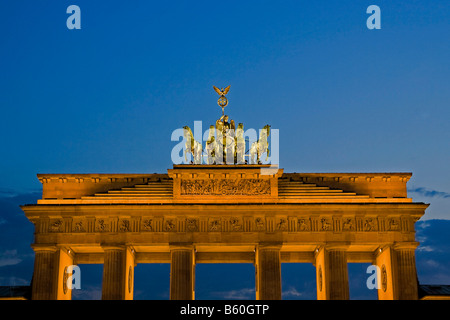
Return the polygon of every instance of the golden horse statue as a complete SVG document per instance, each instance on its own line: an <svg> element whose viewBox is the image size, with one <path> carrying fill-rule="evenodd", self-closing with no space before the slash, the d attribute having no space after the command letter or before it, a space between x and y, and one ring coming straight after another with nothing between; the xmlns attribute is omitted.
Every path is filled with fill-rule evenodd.
<svg viewBox="0 0 450 320"><path fill-rule="evenodd" d="M216 121L216 129L218 148L218 154L216 154L216 163L234 163L235 153L235 123L233 119L228 122L228 115L224 115ZM222 155L222 158L219 157Z"/></svg>
<svg viewBox="0 0 450 320"><path fill-rule="evenodd" d="M245 144L244 131L244 127L243 123L239 123L237 130L236 128L235 141L236 148L235 155L235 163L238 164L245 164Z"/></svg>
<svg viewBox="0 0 450 320"><path fill-rule="evenodd" d="M192 131L188 126L183 126L184 132L184 137L186 141L186 145L184 155L185 155L185 159L187 162L187 153L191 153L193 157L193 163L196 164L202 164L202 156L203 148L201 143L195 140Z"/></svg>
<svg viewBox="0 0 450 320"><path fill-rule="evenodd" d="M205 148L207 158L206 159L206 163L209 164L215 164L216 162L216 157L219 153L219 146L215 138L215 128L212 124L209 129L209 135Z"/></svg>
<svg viewBox="0 0 450 320"><path fill-rule="evenodd" d="M261 164L260 159L261 154L262 154L267 151L266 161L268 160L269 154L269 150L268 137L270 134L270 125L266 125L261 132L261 136L257 142L253 142L250 149L250 163L255 164ZM256 160L255 158L256 155Z"/></svg>

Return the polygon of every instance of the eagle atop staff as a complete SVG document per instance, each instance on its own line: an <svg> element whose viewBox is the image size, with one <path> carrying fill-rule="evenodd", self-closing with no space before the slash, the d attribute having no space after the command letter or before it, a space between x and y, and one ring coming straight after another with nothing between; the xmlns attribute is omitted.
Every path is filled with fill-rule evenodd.
<svg viewBox="0 0 450 320"><path fill-rule="evenodd" d="M217 102L218 104L222 109L222 117L224 114L224 108L227 106L228 102L227 98L224 96L229 92L230 86L229 84L229 86L224 89L225 88L222 88L220 89L215 86L213 86L214 89L220 96Z"/></svg>
<svg viewBox="0 0 450 320"><path fill-rule="evenodd" d="M230 88L230 84L229 86L224 89L225 88L222 88L220 89L215 86L213 86L214 90L222 97L222 96L224 97L228 92Z"/></svg>

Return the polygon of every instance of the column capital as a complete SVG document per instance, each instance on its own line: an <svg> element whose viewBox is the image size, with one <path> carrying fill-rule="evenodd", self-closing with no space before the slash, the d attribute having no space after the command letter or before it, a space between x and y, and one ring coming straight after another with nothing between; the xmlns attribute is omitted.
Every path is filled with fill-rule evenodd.
<svg viewBox="0 0 450 320"><path fill-rule="evenodd" d="M31 247L35 252L39 252L46 251L55 252L59 249L56 245L38 244L32 244Z"/></svg>
<svg viewBox="0 0 450 320"><path fill-rule="evenodd" d="M349 247L349 244L347 243L324 243L320 245L316 247L316 248L314 251L314 258L316 259L319 253L324 250L329 251L347 251Z"/></svg>
<svg viewBox="0 0 450 320"><path fill-rule="evenodd" d="M324 248L329 251L347 251L350 245L350 243L346 242L329 242L324 245Z"/></svg>
<svg viewBox="0 0 450 320"><path fill-rule="evenodd" d="M110 243L104 243L100 245L104 251L111 250L124 250L128 247L124 244Z"/></svg>
<svg viewBox="0 0 450 320"><path fill-rule="evenodd" d="M387 244L385 245L380 245L374 252L374 256L375 262L377 258L386 251L391 250L392 250L392 246L391 244Z"/></svg>
<svg viewBox="0 0 450 320"><path fill-rule="evenodd" d="M192 243L174 242L173 243L169 243L169 247L170 251L179 250L194 250L194 246L193 243Z"/></svg>
<svg viewBox="0 0 450 320"><path fill-rule="evenodd" d="M393 244L392 247L395 250L414 250L419 246L419 242L397 242Z"/></svg>
<svg viewBox="0 0 450 320"><path fill-rule="evenodd" d="M280 250L282 246L282 243L280 242L261 242L255 247L259 250Z"/></svg>

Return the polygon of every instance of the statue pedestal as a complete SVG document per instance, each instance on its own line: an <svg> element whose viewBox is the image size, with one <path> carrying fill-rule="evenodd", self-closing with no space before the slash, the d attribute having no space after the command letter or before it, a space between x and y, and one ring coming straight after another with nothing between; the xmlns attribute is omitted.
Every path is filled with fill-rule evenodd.
<svg viewBox="0 0 450 320"><path fill-rule="evenodd" d="M173 179L173 199L177 202L189 202L193 200L204 202L224 202L228 203L234 200L239 200L239 202L255 202L274 202L278 197L278 179L282 174L284 170L268 165L174 165L173 169L168 170L169 177Z"/></svg>

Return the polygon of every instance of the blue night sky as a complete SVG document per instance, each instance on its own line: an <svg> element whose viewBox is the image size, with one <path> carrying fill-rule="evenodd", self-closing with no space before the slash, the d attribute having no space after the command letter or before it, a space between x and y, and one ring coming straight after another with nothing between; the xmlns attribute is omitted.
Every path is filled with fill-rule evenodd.
<svg viewBox="0 0 450 320"><path fill-rule="evenodd" d="M427 213L417 225L418 239L422 243L417 252L419 282L449 284L450 172L450 89L450 4L447 0L425 1L344 0L334 1L104 1L17 1L0 1L0 285L29 284L33 267L33 228L18 206L27 203L35 203L42 191L36 173L143 173L164 172L172 166L170 155L175 143L170 138L173 130L201 120L205 129L221 115L213 85L220 87L231 85L227 114L237 122L243 122L246 128L261 128L268 123L280 132L280 166L287 172L413 172L407 188L414 201L430 203ZM197 297L205 299L250 298L254 296L254 269L252 265L198 265ZM283 297L287 299L310 299L315 297L315 279L313 265L283 265ZM168 265L146 265L136 267L136 276L155 284L150 291L143 281L136 285L136 298L168 299ZM349 266L352 298L373 298L374 294L364 287L366 266ZM92 279L78 297L98 297L101 283L101 265L82 266L83 279ZM381 30L368 30L366 8L373 3L381 7ZM81 30L68 30L66 8L73 3L81 8Z"/></svg>

